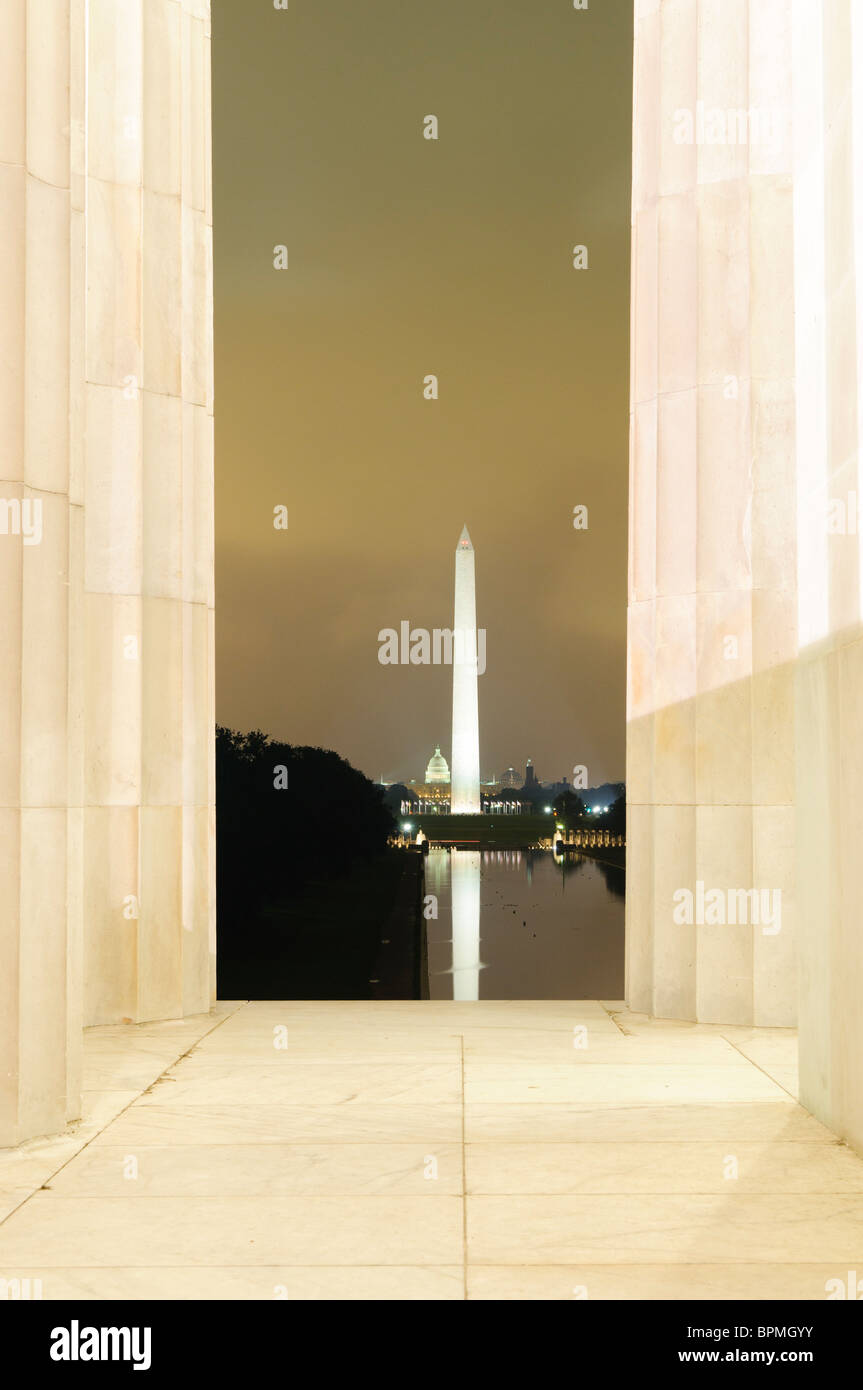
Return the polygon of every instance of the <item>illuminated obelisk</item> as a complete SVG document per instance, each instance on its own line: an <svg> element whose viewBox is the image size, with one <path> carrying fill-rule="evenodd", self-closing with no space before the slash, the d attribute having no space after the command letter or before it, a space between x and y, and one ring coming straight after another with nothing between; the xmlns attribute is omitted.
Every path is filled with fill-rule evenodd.
<svg viewBox="0 0 863 1390"><path fill-rule="evenodd" d="M466 525L460 536L455 555L455 588L453 634L453 704L451 782L451 810L453 814L479 814L481 809L480 789L478 707L478 655L475 589L475 554Z"/></svg>

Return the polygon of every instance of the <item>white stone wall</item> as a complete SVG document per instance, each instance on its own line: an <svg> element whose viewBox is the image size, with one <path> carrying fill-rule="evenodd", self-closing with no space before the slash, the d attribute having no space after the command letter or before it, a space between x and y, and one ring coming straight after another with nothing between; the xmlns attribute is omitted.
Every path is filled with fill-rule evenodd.
<svg viewBox="0 0 863 1390"><path fill-rule="evenodd" d="M19 534L0 535L0 723L0 1145L57 1129L79 1113L81 1025L177 1016L209 1007L214 979L212 508L212 304L208 5L198 0L3 0L0 57L0 235L5 250L0 287L0 426L5 434L0 473L0 498L42 503L42 538L31 546Z"/></svg>

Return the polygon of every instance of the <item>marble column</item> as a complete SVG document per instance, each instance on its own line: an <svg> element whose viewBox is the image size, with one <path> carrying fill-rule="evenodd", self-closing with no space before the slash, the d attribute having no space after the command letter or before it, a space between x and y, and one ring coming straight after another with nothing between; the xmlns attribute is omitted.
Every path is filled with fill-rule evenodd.
<svg viewBox="0 0 863 1390"><path fill-rule="evenodd" d="M74 527L70 502L70 389L73 354L70 342L72 243L69 142L71 72L69 6L61 0L48 0L39 8L22 0L7 0L3 10L3 42L0 51L0 236L4 250L0 289L0 414L3 445L0 464L0 985L0 1146L60 1128L77 1113L80 1078L80 916L74 897L80 829L69 812L69 785L74 769L77 732L68 679L76 569Z"/></svg>
<svg viewBox="0 0 863 1390"><path fill-rule="evenodd" d="M794 662L796 651L793 143L791 138L792 0L636 0L635 37L627 795L627 998L632 1008L661 1016L736 1024L791 1025L796 1011L794 841ZM781 904L781 925L754 921L754 889L761 906Z"/></svg>
<svg viewBox="0 0 863 1390"><path fill-rule="evenodd" d="M800 649L796 675L797 747L798 910L800 943L800 1101L863 1153L863 703L863 474L860 455L863 436L863 14L856 0L797 1L795 5L795 123L800 134L795 153L795 291L797 302L798 559L799 563L798 622Z"/></svg>
<svg viewBox="0 0 863 1390"><path fill-rule="evenodd" d="M4 0L0 76L0 228L5 254L0 280L0 427L5 433L0 475L0 722L0 1146L58 1130L80 1113L81 1024L176 1017L208 1009L214 993L215 911L214 872L211 236L209 13L201 0Z"/></svg>
<svg viewBox="0 0 863 1390"><path fill-rule="evenodd" d="M637 0L634 133L628 768L627 998L632 1006L657 1015L724 1023L791 1024L799 1017L801 1101L834 1130L863 1151L863 641L863 472L863 11L850 0ZM673 895L702 881L705 890L756 887L782 891L782 930L674 921ZM730 114L748 118L748 141L727 139ZM675 140L690 111L694 139Z"/></svg>
<svg viewBox="0 0 863 1390"><path fill-rule="evenodd" d="M83 454L84 814L84 1011L87 1024L169 1018L209 1007L214 953L213 834L213 446L209 28L204 0L88 0L86 154L87 321L84 348Z"/></svg>

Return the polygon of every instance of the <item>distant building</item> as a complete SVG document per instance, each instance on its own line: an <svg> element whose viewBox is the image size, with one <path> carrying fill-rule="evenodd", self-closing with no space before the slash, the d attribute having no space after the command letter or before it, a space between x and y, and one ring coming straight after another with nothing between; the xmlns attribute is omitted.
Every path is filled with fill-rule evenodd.
<svg viewBox="0 0 863 1390"><path fill-rule="evenodd" d="M525 777L523 785L526 790L538 788L538 782L536 776L534 767L531 759L528 759L525 773Z"/></svg>
<svg viewBox="0 0 863 1390"><path fill-rule="evenodd" d="M562 780L548 784L544 784L544 788L550 792L553 797L567 793L573 793L573 788L565 775Z"/></svg>
<svg viewBox="0 0 863 1390"><path fill-rule="evenodd" d="M446 760L441 753L439 745L436 745L434 753L428 763L426 770L424 781L427 786L450 785L450 771Z"/></svg>
<svg viewBox="0 0 863 1390"><path fill-rule="evenodd" d="M451 799L451 779L449 767L437 744L434 753L427 764L424 779L421 783L411 782L411 790L418 797L418 809L420 813L427 812L447 813L450 809Z"/></svg>
<svg viewBox="0 0 863 1390"><path fill-rule="evenodd" d="M515 789L521 786L521 780L519 775L513 767L509 767L503 774L500 780L501 789Z"/></svg>

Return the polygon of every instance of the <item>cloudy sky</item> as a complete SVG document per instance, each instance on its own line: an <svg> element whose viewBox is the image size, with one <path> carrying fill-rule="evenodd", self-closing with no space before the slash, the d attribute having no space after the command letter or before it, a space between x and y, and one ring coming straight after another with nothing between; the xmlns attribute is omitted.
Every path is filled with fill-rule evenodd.
<svg viewBox="0 0 863 1390"><path fill-rule="evenodd" d="M451 672L447 667L381 665L378 632L404 621L429 630L452 622L454 549L464 522L476 547L478 622L487 632L487 670L480 680L481 765L486 776L532 757L541 779L557 778L586 763L591 784L624 776L624 741L632 5L628 0L593 0L585 13L561 0L291 0L286 12L259 0L215 0L213 7L216 350L218 722L334 749L375 779L420 778L436 741L450 758ZM439 399L423 399L424 377L439 378ZM575 245L588 247L588 270L573 269ZM573 507L588 507L588 530L573 528ZM288 269L273 268L276 245L288 247ZM423 138L428 115L438 117L438 140ZM287 530L272 526L277 506L288 508Z"/></svg>

